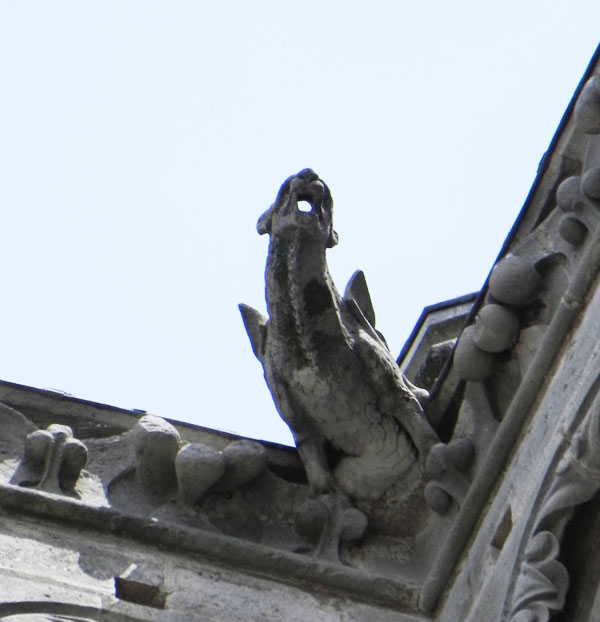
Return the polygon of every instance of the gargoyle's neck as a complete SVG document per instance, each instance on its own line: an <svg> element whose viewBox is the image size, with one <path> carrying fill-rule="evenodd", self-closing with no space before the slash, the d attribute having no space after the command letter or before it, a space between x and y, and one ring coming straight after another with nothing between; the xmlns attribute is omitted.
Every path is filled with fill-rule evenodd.
<svg viewBox="0 0 600 622"><path fill-rule="evenodd" d="M339 311L340 297L334 286L326 264L325 249L302 231L296 231L291 236L271 238L266 273L266 295L271 327L284 337L290 345L294 344L305 357L314 362L319 345L325 337L341 336L342 328Z"/></svg>

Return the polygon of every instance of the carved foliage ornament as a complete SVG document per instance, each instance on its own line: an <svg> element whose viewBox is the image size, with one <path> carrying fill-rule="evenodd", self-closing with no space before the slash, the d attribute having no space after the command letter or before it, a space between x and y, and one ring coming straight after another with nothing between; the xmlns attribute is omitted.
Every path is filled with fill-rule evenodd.
<svg viewBox="0 0 600 622"><path fill-rule="evenodd" d="M525 549L511 599L510 612L510 622L548 622L550 616L563 608L569 581L568 572L562 563L557 559L560 551L560 542L565 526L576 507L590 500L600 488L600 396L597 396L583 423L577 431L570 446L558 464L553 481L542 502L534 522L530 537Z"/></svg>
<svg viewBox="0 0 600 622"><path fill-rule="evenodd" d="M45 430L37 430L29 434L26 439L24 457L11 481L21 486L30 487L54 493L73 492L81 472L87 462L87 449L83 442L74 438L70 427L57 424L52 424Z"/></svg>

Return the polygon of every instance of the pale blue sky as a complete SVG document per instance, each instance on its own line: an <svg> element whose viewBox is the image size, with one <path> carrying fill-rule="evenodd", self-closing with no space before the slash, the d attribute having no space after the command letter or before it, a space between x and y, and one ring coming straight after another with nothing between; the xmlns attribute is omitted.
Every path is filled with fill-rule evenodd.
<svg viewBox="0 0 600 622"><path fill-rule="evenodd" d="M288 175L310 165L330 185L335 203L335 224L341 243L329 252L330 267L340 290L357 267L365 270L381 329L397 354L424 306L479 289L527 195L540 160L600 38L600 4L597 0L481 2L244 2L0 0L0 199L2 203L3 331L0 378L42 388L61 389L76 396L275 441L291 442L290 434L277 415L250 347L236 306L240 301L264 310L264 268L267 240L258 236L254 225Z"/></svg>

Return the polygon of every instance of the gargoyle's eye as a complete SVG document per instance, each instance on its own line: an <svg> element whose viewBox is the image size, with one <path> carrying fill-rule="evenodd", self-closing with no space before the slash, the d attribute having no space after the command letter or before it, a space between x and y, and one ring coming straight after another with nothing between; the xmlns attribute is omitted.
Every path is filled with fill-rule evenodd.
<svg viewBox="0 0 600 622"><path fill-rule="evenodd" d="M302 212L311 212L313 208L311 204L307 201L305 200L302 200L298 201L297 206L298 210Z"/></svg>

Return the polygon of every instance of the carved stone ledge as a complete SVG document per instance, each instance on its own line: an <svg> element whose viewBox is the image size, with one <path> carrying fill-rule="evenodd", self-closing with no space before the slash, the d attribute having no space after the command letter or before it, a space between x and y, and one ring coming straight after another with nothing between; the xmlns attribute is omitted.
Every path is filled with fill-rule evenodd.
<svg viewBox="0 0 600 622"><path fill-rule="evenodd" d="M396 579L356 569L337 563L329 563L310 556L300 555L217 533L173 524L159 519L125 514L111 508L91 506L75 499L48 494L42 491L0 484L0 506L5 514L56 519L83 529L124 536L139 542L164 547L170 551L204 558L236 571L264 577L270 577L279 582L309 590L322 589L329 594L349 598L355 601L385 606L397 611L415 611L418 592L418 587L414 581Z"/></svg>

